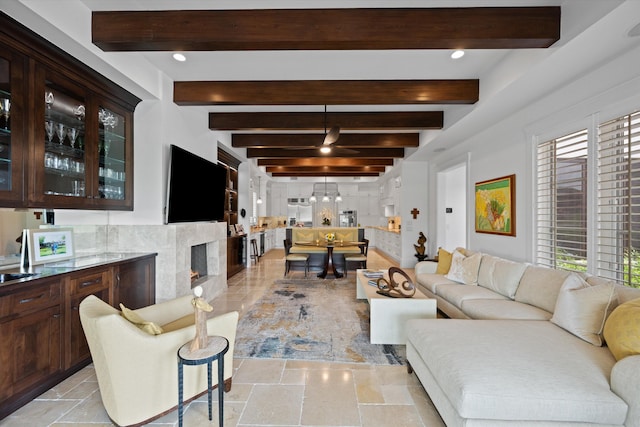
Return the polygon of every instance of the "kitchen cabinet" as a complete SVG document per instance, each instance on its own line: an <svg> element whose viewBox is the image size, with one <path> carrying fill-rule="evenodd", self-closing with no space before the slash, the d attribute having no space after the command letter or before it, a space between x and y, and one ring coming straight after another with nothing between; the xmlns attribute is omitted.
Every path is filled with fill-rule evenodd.
<svg viewBox="0 0 640 427"><path fill-rule="evenodd" d="M138 308L145 301L152 305L155 301L155 254L147 254L84 268L62 267L59 274L51 273L25 281L0 284L0 384L0 420L75 372L90 362L90 354L79 318L79 303L89 295L95 295L117 308L121 300L127 307Z"/></svg>
<svg viewBox="0 0 640 427"><path fill-rule="evenodd" d="M128 262L119 263L115 268L115 282L113 299L116 304L121 303L131 309L136 309L150 305L155 302L155 255Z"/></svg>
<svg viewBox="0 0 640 427"><path fill-rule="evenodd" d="M240 271L245 268L245 257L246 235L241 235L237 236L231 236L227 238L227 278L229 278L236 274Z"/></svg>
<svg viewBox="0 0 640 427"><path fill-rule="evenodd" d="M52 386L56 377L63 372L63 343L62 334L64 323L62 289L62 279L54 278L31 285L26 285L16 292L0 296L0 359L0 419L15 409Z"/></svg>
<svg viewBox="0 0 640 427"><path fill-rule="evenodd" d="M68 333L68 348L65 366L67 368L71 368L82 363L90 357L90 351L80 322L79 309L80 302L89 295L93 295L107 302L113 303L114 302L110 296L112 269L109 267L105 268L99 268L70 274L68 278L68 291L70 308L68 320L69 324Z"/></svg>
<svg viewBox="0 0 640 427"><path fill-rule="evenodd" d="M3 14L0 14L0 52L4 52L0 58L0 99L10 99L8 126L0 134L0 147L11 144L11 160L0 152L0 206L15 207L128 210L133 210L133 110L141 100ZM10 175L12 179L2 184L1 175ZM0 125L7 125L6 118Z"/></svg>
<svg viewBox="0 0 640 427"><path fill-rule="evenodd" d="M286 228L282 227L280 227L275 229L275 236L274 247L276 248L283 249L284 247L284 241L286 237Z"/></svg>

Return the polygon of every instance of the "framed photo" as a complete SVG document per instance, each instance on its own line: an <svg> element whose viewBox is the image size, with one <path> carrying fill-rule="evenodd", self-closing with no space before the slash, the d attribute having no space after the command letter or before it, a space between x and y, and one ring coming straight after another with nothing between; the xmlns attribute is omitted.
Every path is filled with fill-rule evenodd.
<svg viewBox="0 0 640 427"><path fill-rule="evenodd" d="M29 264L33 265L56 261L66 260L74 257L74 251L73 230L70 228L57 228L53 229L28 229L24 230L26 241L26 256L28 256Z"/></svg>
<svg viewBox="0 0 640 427"><path fill-rule="evenodd" d="M481 182L475 183L475 231L478 233L484 233L497 234L509 236L515 236L515 174Z"/></svg>

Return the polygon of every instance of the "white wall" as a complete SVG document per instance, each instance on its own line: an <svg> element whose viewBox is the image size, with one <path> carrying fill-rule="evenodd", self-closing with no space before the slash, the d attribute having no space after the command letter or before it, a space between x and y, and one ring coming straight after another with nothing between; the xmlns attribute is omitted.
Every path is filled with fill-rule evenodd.
<svg viewBox="0 0 640 427"><path fill-rule="evenodd" d="M401 201L399 214L400 213L402 227L401 238L401 258L400 263L401 267L413 268L418 261L415 255L416 252L414 246L417 242L421 230L427 238L427 248L430 239L435 239L435 229L430 230L428 227L429 208L428 203L427 186L425 185L427 174L427 165L423 162L404 162L402 166L400 195ZM411 211L415 208L420 212L414 220Z"/></svg>

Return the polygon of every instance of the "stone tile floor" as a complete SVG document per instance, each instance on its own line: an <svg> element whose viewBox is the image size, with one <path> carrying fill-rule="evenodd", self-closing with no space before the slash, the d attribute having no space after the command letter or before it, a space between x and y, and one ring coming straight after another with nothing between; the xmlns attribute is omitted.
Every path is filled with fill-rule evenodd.
<svg viewBox="0 0 640 427"><path fill-rule="evenodd" d="M408 375L404 366L390 366L263 359L235 359L232 391L225 395L224 408L225 426L293 426L440 427L445 425L415 375ZM59 384L0 422L0 427L14 427L113 426L102 405L92 364ZM214 314L237 310L243 315L275 279L281 278L284 271L283 251L275 249L269 252L257 262L230 279L228 290L213 300ZM183 426L217 426L217 405L214 404L213 422L208 420L207 399L206 395L186 406ZM368 267L376 269L397 265L373 249L369 251ZM178 419L176 410L148 425L153 426L177 426ZM302 275L302 271L292 271L289 276Z"/></svg>

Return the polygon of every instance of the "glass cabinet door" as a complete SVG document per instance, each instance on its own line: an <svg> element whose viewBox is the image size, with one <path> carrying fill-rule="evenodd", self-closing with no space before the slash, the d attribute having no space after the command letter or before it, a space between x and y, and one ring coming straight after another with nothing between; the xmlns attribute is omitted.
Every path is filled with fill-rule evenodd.
<svg viewBox="0 0 640 427"><path fill-rule="evenodd" d="M8 50L4 46L0 46L0 206L11 207L19 207L25 205L23 192L24 188L22 180L23 166L23 158L25 151L24 124L25 86L26 60L21 56Z"/></svg>
<svg viewBox="0 0 640 427"><path fill-rule="evenodd" d="M86 103L82 97L65 92L51 82L47 80L42 101L45 105L43 126L45 131L44 150L44 194L49 195L77 197L84 198L86 193L86 144L85 123Z"/></svg>
<svg viewBox="0 0 640 427"><path fill-rule="evenodd" d="M11 94L11 65L10 61L0 56L0 191L10 191L12 187L11 126L11 103L12 99Z"/></svg>
<svg viewBox="0 0 640 427"><path fill-rule="evenodd" d="M126 185L125 187L127 168L127 150L125 128L125 117L122 115L106 107L100 106L98 110L98 152L99 156L98 179L98 194L101 199L124 200L126 195Z"/></svg>

